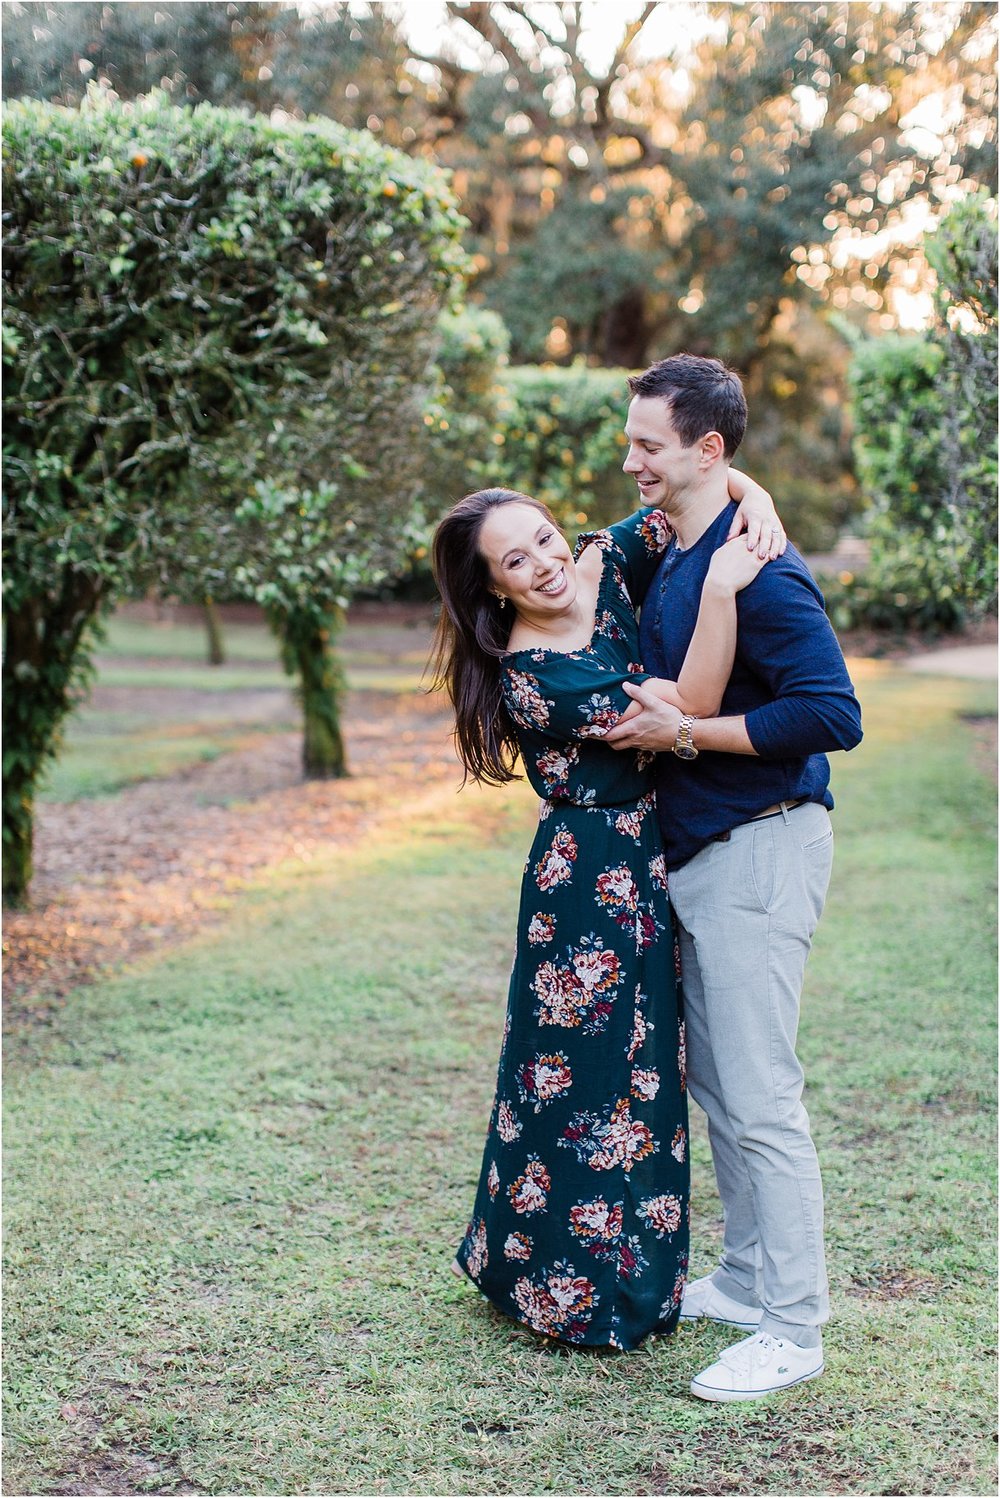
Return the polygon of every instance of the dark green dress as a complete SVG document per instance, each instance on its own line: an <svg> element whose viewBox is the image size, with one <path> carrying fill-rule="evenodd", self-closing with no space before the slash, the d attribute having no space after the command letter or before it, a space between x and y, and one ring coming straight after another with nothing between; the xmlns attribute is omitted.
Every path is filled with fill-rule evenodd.
<svg viewBox="0 0 1000 1498"><path fill-rule="evenodd" d="M607 748L600 739L630 703L621 683L642 680L635 615L669 537L661 512L644 510L609 529L581 537L577 550L594 543L604 551L595 630L589 646L570 652L535 649L510 653L503 661L504 698L517 727L525 773L545 803L523 878L516 950L496 1092L474 1212L457 1260L495 1306L535 1330L574 1344L633 1349L648 1332L672 1330L678 1316L688 1251L688 1172L683 1033L677 965L651 775L652 756Z"/></svg>

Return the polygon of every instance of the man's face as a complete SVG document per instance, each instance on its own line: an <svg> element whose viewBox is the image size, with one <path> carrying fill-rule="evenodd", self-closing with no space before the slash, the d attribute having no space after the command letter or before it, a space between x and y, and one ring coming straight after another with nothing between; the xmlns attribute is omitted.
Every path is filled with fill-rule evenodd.
<svg viewBox="0 0 1000 1498"><path fill-rule="evenodd" d="M668 404L664 398L635 396L630 403L625 432L630 442L622 470L636 479L642 503L666 508L671 500L682 495L703 473L701 441L685 448L674 428Z"/></svg>

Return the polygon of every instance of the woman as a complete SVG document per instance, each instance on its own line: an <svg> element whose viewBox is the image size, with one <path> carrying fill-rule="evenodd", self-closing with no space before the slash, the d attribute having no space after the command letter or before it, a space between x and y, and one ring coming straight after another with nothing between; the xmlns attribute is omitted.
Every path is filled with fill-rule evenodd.
<svg viewBox="0 0 1000 1498"><path fill-rule="evenodd" d="M437 685L446 685L456 709L456 742L468 777L496 785L512 779L517 753L544 805L525 871L498 1082L473 1216L455 1263L497 1307L535 1330L578 1345L632 1348L652 1330L670 1331L677 1320L687 1261L688 1181L683 1032L665 876L648 755L614 752L599 741L612 725L635 710L621 684L641 681L689 713L714 715L732 666L736 635L735 595L765 564L739 537L717 551L705 587L697 626L678 682L655 681L640 669L635 615L671 534L661 511L642 511L609 529L581 536L574 557L546 507L524 494L495 488L465 497L440 523L433 544L434 571L443 602L434 660ZM753 485L758 515L769 498Z"/></svg>

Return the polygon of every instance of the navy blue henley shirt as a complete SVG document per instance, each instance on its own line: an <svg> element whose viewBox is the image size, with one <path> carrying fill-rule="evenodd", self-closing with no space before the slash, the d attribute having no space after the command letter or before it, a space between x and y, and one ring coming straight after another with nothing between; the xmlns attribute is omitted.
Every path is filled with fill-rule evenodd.
<svg viewBox="0 0 1000 1498"><path fill-rule="evenodd" d="M745 716L746 729L757 756L702 751L695 761L685 761L666 751L657 755L657 796L668 869L681 867L713 838L782 801L805 799L833 808L827 750L850 750L862 740L861 714L838 641L826 615L821 594L798 551L790 544L782 558L767 563L752 583L737 594L738 631L735 661L718 716ZM725 541L736 506L730 502L693 547L683 551L672 541L646 596L640 618L641 657L646 670L659 677L677 680L696 623L702 587L714 550Z"/></svg>

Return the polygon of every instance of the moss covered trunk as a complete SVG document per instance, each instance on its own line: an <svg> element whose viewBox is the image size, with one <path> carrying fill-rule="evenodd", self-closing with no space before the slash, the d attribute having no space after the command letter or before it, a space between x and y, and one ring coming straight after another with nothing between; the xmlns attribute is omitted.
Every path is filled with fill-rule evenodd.
<svg viewBox="0 0 1000 1498"><path fill-rule="evenodd" d="M97 621L101 602L101 587L91 576L66 568L59 591L29 599L6 615L2 689L5 738L3 761L3 902L14 907L26 903L32 873L34 804L39 777L47 761L56 753L63 722L73 706L75 691L84 678L87 654L80 646Z"/></svg>
<svg viewBox="0 0 1000 1498"><path fill-rule="evenodd" d="M333 645L343 617L339 612L319 615L308 609L272 611L271 621L281 641L283 661L286 669L297 677L297 692L303 711L303 772L307 779L339 778L349 774L341 725L341 709L345 687L344 674Z"/></svg>

